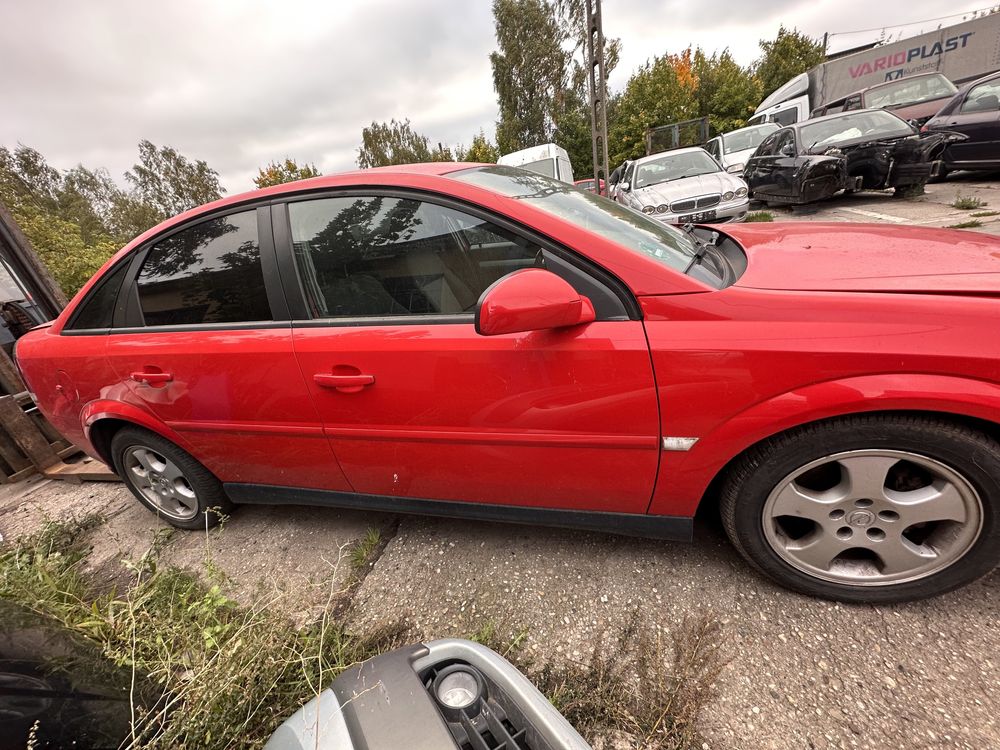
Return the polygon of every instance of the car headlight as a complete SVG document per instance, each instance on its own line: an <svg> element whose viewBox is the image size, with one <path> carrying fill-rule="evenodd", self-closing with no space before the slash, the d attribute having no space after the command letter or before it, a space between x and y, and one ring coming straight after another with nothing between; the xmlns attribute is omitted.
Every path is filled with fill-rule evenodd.
<svg viewBox="0 0 1000 750"><path fill-rule="evenodd" d="M739 187L736 191L735 195L741 198L746 196L748 192L747 188L743 187Z"/></svg>
<svg viewBox="0 0 1000 750"><path fill-rule="evenodd" d="M666 204L661 204L656 207L656 212L660 214L667 213L669 210L669 206Z"/></svg>
<svg viewBox="0 0 1000 750"><path fill-rule="evenodd" d="M641 209L643 213L649 215L653 214L656 210L657 209L653 206L645 206Z"/></svg>
<svg viewBox="0 0 1000 750"><path fill-rule="evenodd" d="M723 194L723 201L729 201L733 200L735 194L731 191L728 191Z"/></svg>

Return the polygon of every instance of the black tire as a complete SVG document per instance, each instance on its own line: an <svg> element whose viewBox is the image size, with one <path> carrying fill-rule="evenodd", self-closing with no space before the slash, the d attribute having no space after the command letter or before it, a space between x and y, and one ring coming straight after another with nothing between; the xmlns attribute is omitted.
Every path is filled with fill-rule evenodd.
<svg viewBox="0 0 1000 750"><path fill-rule="evenodd" d="M747 451L735 464L721 487L720 513L726 532L735 548L755 568L782 585L799 592L838 601L875 604L915 600L938 595L967 584L991 572L1000 562L1000 442L983 432L942 419L902 415L862 415L809 425L772 438ZM768 540L764 525L777 523L764 513L769 497L801 468L829 456L853 451L903 451L937 462L955 474L976 494L981 517L977 535L972 523L968 524L969 541L961 555L944 567L917 579L873 585L855 585L827 580L800 569L781 556Z"/></svg>
<svg viewBox="0 0 1000 750"><path fill-rule="evenodd" d="M146 508L175 527L190 530L206 529L217 525L222 517L232 512L233 504L226 495L221 483L211 472L184 450L168 440L150 431L135 427L126 427L116 433L111 442L111 453L116 471L132 493ZM150 500L139 486L137 476L127 465L127 458L135 448L143 448L173 463L182 473L184 482L193 490L194 496L189 501L191 508L177 515L173 515Z"/></svg>

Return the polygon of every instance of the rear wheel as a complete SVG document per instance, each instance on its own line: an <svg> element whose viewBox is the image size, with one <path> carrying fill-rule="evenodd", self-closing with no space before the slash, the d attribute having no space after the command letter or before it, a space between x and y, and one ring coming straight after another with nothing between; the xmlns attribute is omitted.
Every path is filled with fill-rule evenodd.
<svg viewBox="0 0 1000 750"><path fill-rule="evenodd" d="M211 527L232 510L232 505L217 478L195 459L173 443L147 430L128 427L117 432L111 442L111 450L116 470L131 491L143 505L170 524L183 529L199 529Z"/></svg>
<svg viewBox="0 0 1000 750"><path fill-rule="evenodd" d="M822 423L774 438L745 454L724 484L721 507L723 522L734 545L755 567L784 585L805 593L846 601L879 603L923 598L957 588L991 571L1000 561L1000 525L997 520L1000 497L1000 444L982 432L946 422L920 417L873 415Z"/></svg>

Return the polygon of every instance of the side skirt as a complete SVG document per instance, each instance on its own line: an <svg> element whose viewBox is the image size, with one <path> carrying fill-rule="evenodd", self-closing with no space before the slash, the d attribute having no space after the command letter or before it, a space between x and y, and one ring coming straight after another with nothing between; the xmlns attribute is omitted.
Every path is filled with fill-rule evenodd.
<svg viewBox="0 0 1000 750"><path fill-rule="evenodd" d="M693 519L689 517L613 513L433 500L254 484L226 483L224 487L232 502L248 504L283 505L306 505L456 518L483 521L579 529L629 536L675 541L691 542L693 535Z"/></svg>

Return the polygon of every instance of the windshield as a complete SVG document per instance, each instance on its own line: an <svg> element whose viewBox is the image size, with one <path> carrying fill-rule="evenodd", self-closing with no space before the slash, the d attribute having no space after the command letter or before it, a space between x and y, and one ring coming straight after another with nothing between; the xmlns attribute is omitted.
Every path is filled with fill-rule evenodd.
<svg viewBox="0 0 1000 750"><path fill-rule="evenodd" d="M824 149L847 142L864 139L876 140L886 138L896 138L913 135L913 128L896 116L884 111L878 110L847 114L830 119L803 124L800 130L800 140L802 144L808 144L807 151L811 152L818 149Z"/></svg>
<svg viewBox="0 0 1000 750"><path fill-rule="evenodd" d="M641 213L593 193L580 190L571 185L520 169L500 165L467 169L448 174L448 177L479 186L523 202L636 252L653 257L672 268L683 272L695 256L696 246L688 236L679 230L649 218Z"/></svg>
<svg viewBox="0 0 1000 750"><path fill-rule="evenodd" d="M739 130L723 135L724 153L728 154L756 148L769 134L779 129L779 126L773 123L767 123L762 125Z"/></svg>
<svg viewBox="0 0 1000 750"><path fill-rule="evenodd" d="M958 90L947 78L940 74L911 79L904 79L886 84L870 90L864 94L865 106L872 108L881 108L906 105L934 99L953 96Z"/></svg>
<svg viewBox="0 0 1000 750"><path fill-rule="evenodd" d="M638 189L683 178L703 175L722 171L719 165L707 152L700 150L674 154L668 154L642 162L637 165L633 188Z"/></svg>

